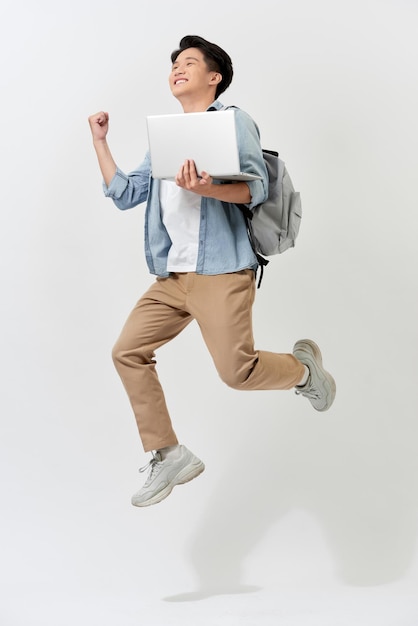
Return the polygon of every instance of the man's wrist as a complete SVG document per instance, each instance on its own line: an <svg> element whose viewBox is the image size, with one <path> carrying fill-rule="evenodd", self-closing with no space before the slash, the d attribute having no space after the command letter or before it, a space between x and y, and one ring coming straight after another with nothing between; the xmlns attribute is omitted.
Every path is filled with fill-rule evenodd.
<svg viewBox="0 0 418 626"><path fill-rule="evenodd" d="M99 139L95 138L93 138L93 143L94 147L102 148L103 147L107 147L107 142L106 138Z"/></svg>

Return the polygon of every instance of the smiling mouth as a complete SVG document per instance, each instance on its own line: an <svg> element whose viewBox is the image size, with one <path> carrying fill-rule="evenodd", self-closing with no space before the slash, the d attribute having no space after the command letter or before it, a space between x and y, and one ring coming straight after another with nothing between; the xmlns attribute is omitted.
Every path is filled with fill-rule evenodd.
<svg viewBox="0 0 418 626"><path fill-rule="evenodd" d="M181 84L183 84L187 82L187 80L185 79L179 79L177 80L176 80L174 84L176 85Z"/></svg>

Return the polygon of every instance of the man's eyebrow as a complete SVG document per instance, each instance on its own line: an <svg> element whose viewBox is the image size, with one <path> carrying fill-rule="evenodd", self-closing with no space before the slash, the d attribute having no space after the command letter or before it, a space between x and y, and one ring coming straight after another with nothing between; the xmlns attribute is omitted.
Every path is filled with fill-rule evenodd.
<svg viewBox="0 0 418 626"><path fill-rule="evenodd" d="M187 58L186 56L184 60L192 60L199 61L199 59L195 57L191 56L188 56ZM173 63L174 66L178 61L178 59L176 59Z"/></svg>

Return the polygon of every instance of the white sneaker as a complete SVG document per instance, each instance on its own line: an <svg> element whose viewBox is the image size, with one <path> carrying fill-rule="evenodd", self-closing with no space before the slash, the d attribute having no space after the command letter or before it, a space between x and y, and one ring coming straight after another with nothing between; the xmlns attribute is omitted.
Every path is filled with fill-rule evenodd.
<svg viewBox="0 0 418 626"><path fill-rule="evenodd" d="M307 339L296 341L293 351L294 356L305 365L309 368L309 376L305 385L296 387L296 394L302 395L308 399L316 410L321 411L325 411L329 409L334 401L336 393L336 386L334 378L323 368L321 351L314 341Z"/></svg>
<svg viewBox="0 0 418 626"><path fill-rule="evenodd" d="M153 453L153 457L149 463L144 467L140 469L140 472L145 471L149 467L149 473L145 483L141 489L132 496L132 505L142 507L151 505L159 502L168 496L176 485L183 484L190 481L201 473L205 468L203 462L194 455L185 447L185 446L179 445L180 453L178 457L172 458L169 456L163 459L159 451Z"/></svg>

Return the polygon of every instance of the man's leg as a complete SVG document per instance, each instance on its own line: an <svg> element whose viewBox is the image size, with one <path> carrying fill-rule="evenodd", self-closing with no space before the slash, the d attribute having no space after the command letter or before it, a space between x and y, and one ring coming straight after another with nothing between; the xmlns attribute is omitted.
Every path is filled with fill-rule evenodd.
<svg viewBox="0 0 418 626"><path fill-rule="evenodd" d="M178 445L156 370L155 350L178 335L193 318L184 308L185 293L181 286L181 282L176 275L166 279L158 279L139 301L131 313L113 350L114 363L124 385L133 408L143 446L145 451L156 451L147 467L149 471L144 485L132 498L132 505L143 507L159 502L170 494L174 486L188 482L200 474L204 469L204 464L183 445Z"/></svg>
<svg viewBox="0 0 418 626"><path fill-rule="evenodd" d="M145 452L177 444L177 438L174 432L163 392L156 369L155 350L177 336L192 320L190 314L180 308L181 302L175 296L175 289L170 288L171 279L158 279L140 299L130 314L114 347L112 354L115 366L120 376L132 406Z"/></svg>
<svg viewBox="0 0 418 626"><path fill-rule="evenodd" d="M250 269L235 273L216 276L196 276L194 288L191 292L190 311L199 323L203 336L222 380L233 388L244 390L275 390L296 388L298 393L308 398L315 409L321 411L327 410L331 405L335 397L335 381L322 365L322 356L317 345L310 340L301 340L296 343L292 354L286 354L255 350L252 327L252 309L255 293L254 274Z"/></svg>
<svg viewBox="0 0 418 626"><path fill-rule="evenodd" d="M203 336L221 379L231 387L244 390L271 390L289 389L297 385L303 377L305 370L304 366L294 355L255 350L252 326L252 309L255 293L255 283L253 270L245 270L237 273L212 276L195 276L195 283L190 300L190 310L198 322Z"/></svg>

